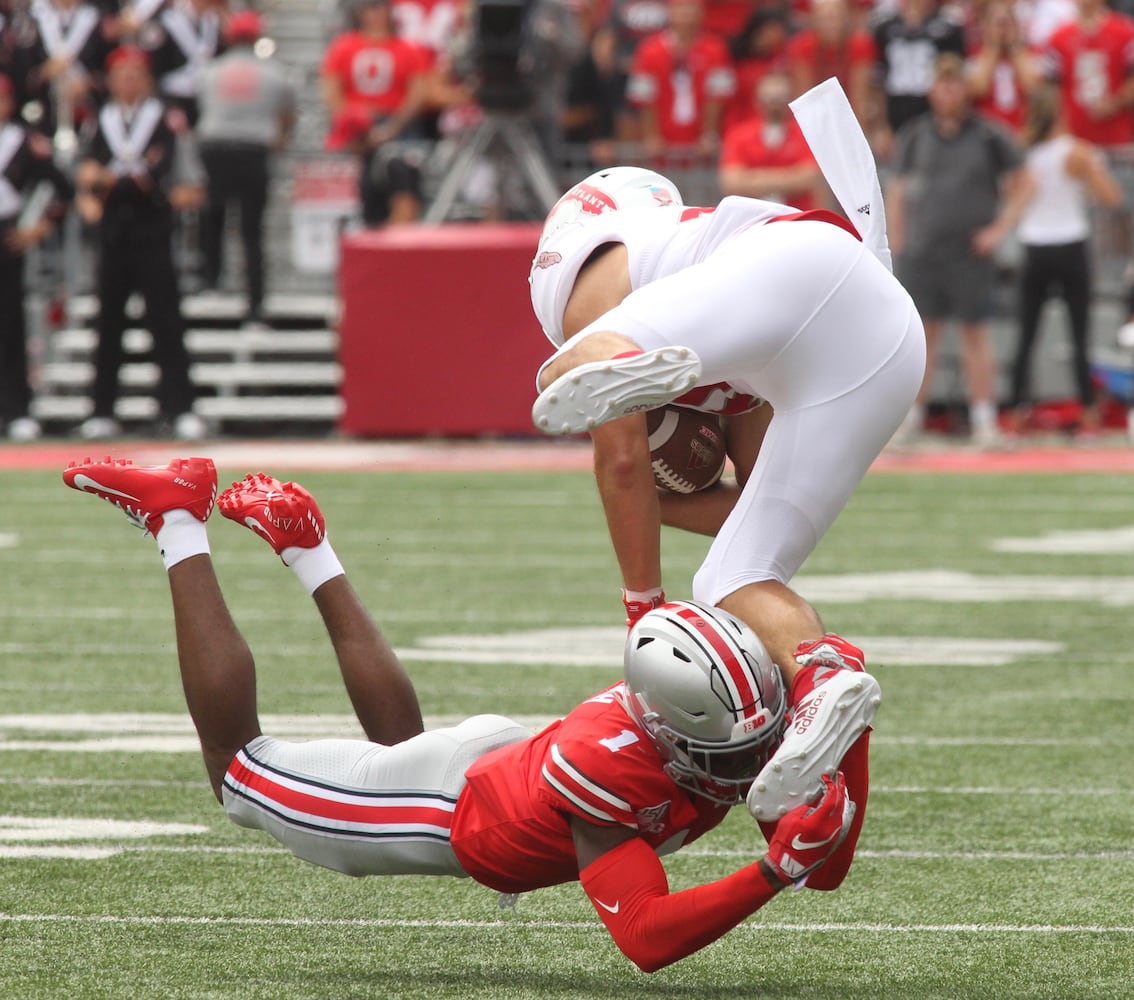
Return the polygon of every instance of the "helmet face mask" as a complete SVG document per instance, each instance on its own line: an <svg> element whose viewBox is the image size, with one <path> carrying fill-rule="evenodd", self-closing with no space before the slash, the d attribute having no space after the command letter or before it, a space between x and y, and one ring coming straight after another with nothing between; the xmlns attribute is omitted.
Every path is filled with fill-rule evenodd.
<svg viewBox="0 0 1134 1000"><path fill-rule="evenodd" d="M627 705L664 759L666 772L677 785L720 804L733 805L741 801L753 780L780 743L785 727L786 692L780 673L753 631L725 611L693 602L672 602L652 611L637 622L628 635L625 656Z"/></svg>

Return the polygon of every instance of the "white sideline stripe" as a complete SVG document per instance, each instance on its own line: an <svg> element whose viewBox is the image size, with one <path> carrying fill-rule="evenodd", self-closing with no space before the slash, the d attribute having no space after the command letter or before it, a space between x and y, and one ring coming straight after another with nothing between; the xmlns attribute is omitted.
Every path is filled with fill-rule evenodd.
<svg viewBox="0 0 1134 1000"><path fill-rule="evenodd" d="M373 918L290 918L183 916L144 916L0 913L0 923L69 923L137 926L171 925L196 926L244 926L257 927L439 929L563 929L605 931L604 925L597 921L559 921L511 919L483 920L441 920ZM889 934L900 933L952 934L959 933L1009 934L1099 934L1134 935L1134 926L1019 924L898 924L863 922L751 922L742 923L737 929L758 932L774 931L828 933L864 932Z"/></svg>

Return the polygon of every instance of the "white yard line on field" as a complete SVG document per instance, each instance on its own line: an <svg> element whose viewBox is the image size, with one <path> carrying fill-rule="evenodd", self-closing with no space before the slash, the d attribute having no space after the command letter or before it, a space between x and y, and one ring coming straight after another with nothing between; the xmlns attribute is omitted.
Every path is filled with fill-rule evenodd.
<svg viewBox="0 0 1134 1000"><path fill-rule="evenodd" d="M333 928L452 929L492 929L506 927L536 930L554 930L567 929L605 931L604 925L597 921L566 921L526 920L521 917L495 920L444 920L376 918L326 918L171 916L147 915L124 916L108 914L98 915L0 913L0 923L50 924L55 923L99 924L139 926L296 927L307 929ZM868 933L981 934L1089 934L1134 935L1134 925L987 924L978 923L908 924L864 922L763 922L756 920L741 924L736 930L829 933L864 932Z"/></svg>

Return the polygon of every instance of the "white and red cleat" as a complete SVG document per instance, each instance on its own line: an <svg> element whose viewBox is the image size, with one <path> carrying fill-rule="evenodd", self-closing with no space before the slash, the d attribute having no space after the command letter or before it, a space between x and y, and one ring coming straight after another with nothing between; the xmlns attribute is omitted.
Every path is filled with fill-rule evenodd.
<svg viewBox="0 0 1134 1000"><path fill-rule="evenodd" d="M664 405L684 394L696 384L701 375L702 363L694 351L685 347L664 347L645 352L632 352L605 360L583 363L558 378L542 391L533 406L532 416L535 426L544 433L556 435L584 432L611 420Z"/></svg>
<svg viewBox="0 0 1134 1000"><path fill-rule="evenodd" d="M107 459L99 461L86 460L73 463L63 472L63 481L71 488L96 495L123 510L130 522L155 536L163 524L163 515L171 510L183 509L202 522L207 520L212 511L217 495L217 478L214 463L208 458L175 459L166 466L136 466L129 460Z"/></svg>
<svg viewBox="0 0 1134 1000"><path fill-rule="evenodd" d="M249 528L268 541L278 556L289 547L314 548L322 542L326 535L325 520L312 495L301 486L293 482L281 483L276 479L263 473L248 474L242 482L235 482L218 497L217 504L222 515Z"/></svg>
<svg viewBox="0 0 1134 1000"><path fill-rule="evenodd" d="M811 801L824 790L823 777L835 774L844 755L872 722L881 701L880 685L870 674L850 669L840 669L801 697L791 710L791 719L780 746L757 776L746 797L749 812L758 820L773 822L800 805Z"/></svg>

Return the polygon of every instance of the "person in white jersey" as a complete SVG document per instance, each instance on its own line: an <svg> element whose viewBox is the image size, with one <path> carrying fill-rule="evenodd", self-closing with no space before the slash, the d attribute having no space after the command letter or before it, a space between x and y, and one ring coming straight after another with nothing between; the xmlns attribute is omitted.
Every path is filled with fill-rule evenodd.
<svg viewBox="0 0 1134 1000"><path fill-rule="evenodd" d="M916 398L926 363L924 329L911 299L890 271L883 208L872 156L841 90L832 79L792 105L832 190L854 225L832 212L798 213L786 205L730 196L714 208L685 207L674 184L658 174L628 166L599 172L565 193L546 222L530 278L534 312L557 351L539 370L533 420L547 434L591 432L596 480L623 580L623 597L630 623L662 599L661 522L709 534L714 540L692 583L696 600L728 610L758 632L789 683L816 642L835 648L844 641L826 632L818 612L788 584L837 516ZM679 497L660 497L654 485L644 411L673 402L725 413L738 486Z"/></svg>
<svg viewBox="0 0 1134 1000"><path fill-rule="evenodd" d="M1073 371L1078 399L1081 405L1080 430L1090 433L1098 430L1099 418L1088 358L1091 287L1089 248L1091 202L1113 209L1123 202L1123 190L1098 149L1089 142L1069 134L1057 89L1046 86L1031 97L1025 129L1026 169L1033 179L1034 191L1023 212L1016 232L1025 253L1019 279L1020 292L1018 338L1012 373L1011 426L1016 433L1027 429L1027 410L1031 403L1031 363L1044 303L1056 292L1066 305L1073 355Z"/></svg>

